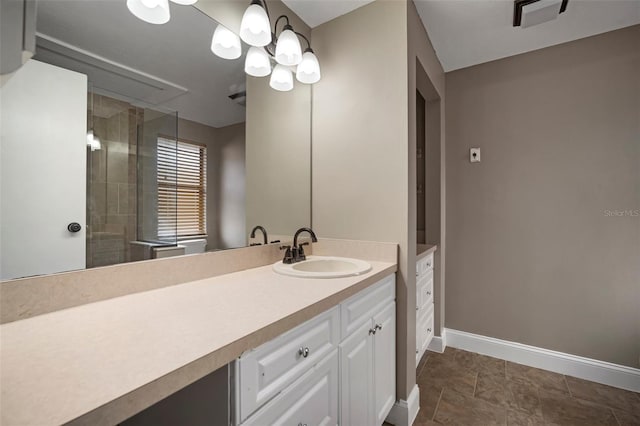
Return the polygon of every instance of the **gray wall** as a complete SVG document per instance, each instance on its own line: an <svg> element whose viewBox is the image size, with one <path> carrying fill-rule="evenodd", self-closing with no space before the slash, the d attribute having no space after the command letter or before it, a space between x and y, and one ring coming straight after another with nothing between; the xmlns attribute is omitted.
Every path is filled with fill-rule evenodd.
<svg viewBox="0 0 640 426"><path fill-rule="evenodd" d="M446 74L447 100L447 206L446 327L625 365L639 367L640 342L640 25L453 72ZM482 148L482 163L469 164L469 147Z"/></svg>
<svg viewBox="0 0 640 426"><path fill-rule="evenodd" d="M261 78L247 76L246 135L246 228L248 233L256 225L264 225L269 235L269 240L290 238L299 227L311 226L311 138L311 86L299 83L294 76L294 89L288 92L281 92L270 89L268 77ZM268 6L272 18L284 14L288 15L295 30L310 37L310 29L304 22L280 1L269 1Z"/></svg>
<svg viewBox="0 0 640 426"><path fill-rule="evenodd" d="M216 128L185 119L179 119L178 126L179 139L207 145L207 205L206 209L207 231L207 250L224 249L245 246L246 239L245 224L245 122L222 127Z"/></svg>

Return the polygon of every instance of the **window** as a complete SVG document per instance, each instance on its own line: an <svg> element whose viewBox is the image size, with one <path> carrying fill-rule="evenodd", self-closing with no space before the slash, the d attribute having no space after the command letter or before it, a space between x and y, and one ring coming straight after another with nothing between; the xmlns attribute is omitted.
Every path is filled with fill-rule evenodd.
<svg viewBox="0 0 640 426"><path fill-rule="evenodd" d="M159 138L157 146L158 220L158 237L190 237L206 235L206 146L190 142L173 140L166 138Z"/></svg>

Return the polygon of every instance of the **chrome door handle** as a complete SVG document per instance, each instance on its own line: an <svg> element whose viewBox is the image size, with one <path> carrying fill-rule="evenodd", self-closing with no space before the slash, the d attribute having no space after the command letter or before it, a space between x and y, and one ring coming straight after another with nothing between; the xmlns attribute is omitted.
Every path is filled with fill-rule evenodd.
<svg viewBox="0 0 640 426"><path fill-rule="evenodd" d="M298 351L298 354L304 358L307 358L309 354L310 351L308 347L300 347Z"/></svg>

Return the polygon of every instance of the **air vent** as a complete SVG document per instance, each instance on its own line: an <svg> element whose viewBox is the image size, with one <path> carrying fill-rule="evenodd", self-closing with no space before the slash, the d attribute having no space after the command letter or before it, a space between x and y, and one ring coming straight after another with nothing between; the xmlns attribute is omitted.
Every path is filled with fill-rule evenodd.
<svg viewBox="0 0 640 426"><path fill-rule="evenodd" d="M44 34L37 33L36 59L44 62L87 75L92 87L97 93L99 89L105 94L111 93L119 94L118 98L125 98L129 100L137 100L152 105L159 105L187 93L188 89L157 77L105 58Z"/></svg>
<svg viewBox="0 0 640 426"><path fill-rule="evenodd" d="M556 19L556 18L567 9L568 0L515 0L514 5L514 14L513 27L519 27L526 28Z"/></svg>
<svg viewBox="0 0 640 426"><path fill-rule="evenodd" d="M244 91L240 92L234 93L228 96L229 98L238 104L242 106L246 106L246 91Z"/></svg>

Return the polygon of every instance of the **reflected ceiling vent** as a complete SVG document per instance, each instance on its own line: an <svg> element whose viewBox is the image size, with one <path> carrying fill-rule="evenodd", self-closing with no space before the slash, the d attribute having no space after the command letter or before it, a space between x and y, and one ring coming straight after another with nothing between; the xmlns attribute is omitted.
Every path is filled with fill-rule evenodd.
<svg viewBox="0 0 640 426"><path fill-rule="evenodd" d="M238 104L242 106L246 106L246 86L243 84L234 84L229 87L229 93L228 98Z"/></svg>
<svg viewBox="0 0 640 426"><path fill-rule="evenodd" d="M514 16L513 27L519 27L526 28L556 19L556 18L567 9L568 0L515 0L514 5Z"/></svg>

